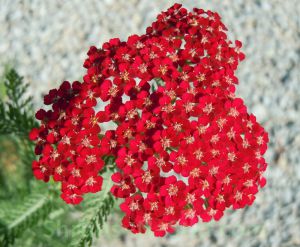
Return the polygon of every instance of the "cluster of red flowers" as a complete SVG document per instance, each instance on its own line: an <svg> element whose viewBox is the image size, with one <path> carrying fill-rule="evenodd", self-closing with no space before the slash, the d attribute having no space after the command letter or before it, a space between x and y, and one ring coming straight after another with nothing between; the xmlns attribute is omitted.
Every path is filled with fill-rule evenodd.
<svg viewBox="0 0 300 247"><path fill-rule="evenodd" d="M135 233L144 232L147 225L158 236L163 236L167 232L173 232L175 224L190 226L198 222L199 216L204 222L221 219L225 209L232 206L235 210L252 204L259 187L265 186L265 179L262 175L267 165L263 157L267 148L268 136L252 114L248 114L242 99L235 97L235 85L238 81L234 74L239 61L244 59L244 54L240 52L241 43L237 41L233 44L227 40L226 29L217 13L195 8L192 13L176 4L165 12L159 14L156 21L146 30L146 34L130 36L126 42L122 42L117 38L103 44L102 48L91 47L84 65L87 70L83 83L75 83L63 82L59 89L52 90L44 98L45 105L52 105L51 111L39 110L35 117L41 121L41 128L32 130L30 138L36 141L36 154L40 156L39 160L33 162L33 170L36 177L48 182L50 176L62 184L62 198L68 203L76 204L80 202L84 193L101 191L102 181L100 172L105 165L103 158L109 156L115 157L116 171L112 176L114 184L110 190L113 195L124 200L120 206L125 215L122 222L124 227ZM107 122L116 127L103 133L100 125ZM100 110L102 104L107 105Z"/></svg>

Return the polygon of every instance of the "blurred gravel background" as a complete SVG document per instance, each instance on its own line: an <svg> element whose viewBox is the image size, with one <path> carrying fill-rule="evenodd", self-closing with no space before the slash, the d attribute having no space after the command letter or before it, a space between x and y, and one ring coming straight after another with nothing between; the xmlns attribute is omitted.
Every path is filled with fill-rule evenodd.
<svg viewBox="0 0 300 247"><path fill-rule="evenodd" d="M157 247L205 246L286 247L300 246L300 74L300 0L254 0L190 1L180 1L187 8L198 7L216 11L222 16L224 24L228 27L230 38L242 40L244 46L243 50L248 57L242 62L237 73L240 83L237 94L246 101L250 111L254 113L270 134L270 146L266 156L269 166L267 173L268 184L259 194L256 201L252 207L234 212L227 212L220 222L203 224L180 230L174 235L161 239L153 237L150 233L145 235L134 235L120 229L106 229L97 246L130 246ZM6 63L14 65L17 69L31 84L31 90L37 105L41 105L41 94L54 87L64 80L79 80L85 72L82 66L86 53L90 45L99 45L113 36L125 39L131 34L136 33L141 34L154 19L159 12L171 6L175 1L123 0L104 0L42 1L34 0L30 1L0 0L0 73Z"/></svg>

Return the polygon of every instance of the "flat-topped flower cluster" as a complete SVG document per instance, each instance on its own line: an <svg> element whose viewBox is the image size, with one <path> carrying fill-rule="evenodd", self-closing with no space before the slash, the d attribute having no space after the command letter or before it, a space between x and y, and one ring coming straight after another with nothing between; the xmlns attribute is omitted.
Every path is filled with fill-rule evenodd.
<svg viewBox="0 0 300 247"><path fill-rule="evenodd" d="M165 12L159 14L156 21L146 30L146 35L131 35L125 43L116 38L103 44L102 48L91 47L84 65L87 70L82 82L63 82L59 88L51 90L44 98L44 104L53 106L51 110L39 110L36 114L36 118L41 121L40 128L32 130L29 137L37 142L35 152L39 159L33 162L33 171L37 179L48 181L50 177L61 184L62 198L68 203L77 204L81 202L85 193L101 191L103 180L101 172L105 166L104 157L114 157L116 166L115 172L111 178L114 183L110 191L116 198L123 198L120 208L125 214L122 224L134 233L145 232L147 225L158 236L163 236L167 232L173 232L176 224L191 226L201 219L205 222L220 219L226 208L238 209L252 204L259 188L265 185L263 174L267 166L263 156L267 148L268 135L257 122L255 116L248 113L242 99L235 97L235 87L238 81L234 74L238 64L244 58L239 41L232 42L227 39L225 27L217 13L196 8L189 12L177 3ZM108 123L117 127L103 132L102 123ZM104 109L99 109L99 105L104 105Z"/></svg>

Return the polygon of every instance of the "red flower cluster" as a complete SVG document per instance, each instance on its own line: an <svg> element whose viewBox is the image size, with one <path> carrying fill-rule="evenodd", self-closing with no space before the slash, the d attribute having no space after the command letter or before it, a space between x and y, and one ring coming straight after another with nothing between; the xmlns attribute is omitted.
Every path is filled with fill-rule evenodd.
<svg viewBox="0 0 300 247"><path fill-rule="evenodd" d="M175 224L190 226L198 222L199 216L204 222L221 219L225 209L231 207L235 209L244 207L252 204L259 187L264 186L265 180L262 175L267 165L263 157L267 147L268 135L258 123L253 115L247 113L247 109L242 100L235 97L235 85L238 81L234 74L239 61L244 59L244 54L240 52L241 43L236 40L234 45L227 40L226 29L217 13L195 8L191 13L177 4L157 16L157 21L147 28L146 34L130 36L126 43L114 38L103 44L102 48L91 47L84 65L87 70L83 83L76 82L72 83L64 82L59 89L51 90L44 100L46 105L52 105L51 111L39 110L35 117L41 121L41 127L32 131L29 137L37 143L35 153L41 157L32 163L36 178L48 181L51 175L54 180L62 182L62 197L66 202L75 204L80 202L84 193L101 191L102 178L99 174L104 165L103 157L115 156L116 170L112 177L114 184L110 192L115 196L124 200L120 207L124 213L123 226L135 233L142 232L149 226L156 236L164 236L166 232L173 232ZM115 128L102 133L100 126L107 122ZM102 104L107 105L100 110Z"/></svg>

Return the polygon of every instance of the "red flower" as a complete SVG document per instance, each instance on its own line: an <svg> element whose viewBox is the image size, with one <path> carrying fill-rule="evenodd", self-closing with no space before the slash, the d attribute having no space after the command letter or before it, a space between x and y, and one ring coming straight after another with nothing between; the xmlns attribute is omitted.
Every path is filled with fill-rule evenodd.
<svg viewBox="0 0 300 247"><path fill-rule="evenodd" d="M153 222L151 224L151 229L154 233L154 235L158 237L162 237L165 236L166 233L172 233L176 230L172 227L172 224L168 222L164 222L160 220L153 220Z"/></svg>
<svg viewBox="0 0 300 247"><path fill-rule="evenodd" d="M69 204L73 204L75 205L80 203L83 199L81 195L81 194L70 192L72 191L68 191L66 192L61 194L61 198L67 203Z"/></svg>
<svg viewBox="0 0 300 247"><path fill-rule="evenodd" d="M232 42L227 39L226 28L217 13L196 8L190 13L179 4L175 5L158 15L157 19L146 31L144 35L133 35L123 42L116 38L104 43L102 48L90 47L84 65L87 70L82 83L65 81L58 89L52 89L44 98L44 104L52 106L50 110L38 110L35 116L42 124L30 132L29 137L36 142L35 154L40 157L32 163L33 172L36 178L47 182L51 177L62 184L62 198L68 203L77 204L81 202L85 193L96 193L102 189L104 160L115 160L115 170L111 178L114 183L110 191L115 197L124 199L120 206L125 215L122 221L123 227L135 233L144 233L148 225L157 237L173 232L176 225L191 226L199 221L219 220L227 208L239 209L252 204L259 189L265 185L266 181L263 174L267 167L263 156L267 149L268 135L257 122L255 116L248 113L242 99L236 97L235 92L238 81L234 74L239 62L245 58L240 49L242 45L239 41ZM105 103L104 109L99 110L98 104ZM105 131L104 126L111 126L112 129Z"/></svg>
<svg viewBox="0 0 300 247"><path fill-rule="evenodd" d="M184 197L185 194L187 192L185 191L186 187L185 183L182 181L177 181L176 177L174 176L169 176L171 177L167 177L165 181L165 185L161 186L160 191L160 193L161 195L166 197L166 200L179 201L180 201L182 197Z"/></svg>
<svg viewBox="0 0 300 247"><path fill-rule="evenodd" d="M81 191L84 193L89 193L87 192L95 193L101 190L103 181L103 178L100 176L96 176L92 173L87 173L83 178L85 181L82 187L81 186Z"/></svg>
<svg viewBox="0 0 300 247"><path fill-rule="evenodd" d="M120 198L125 198L136 191L135 188L135 187L132 182L132 178L131 177L127 175L123 175L120 173L114 173L111 178L113 182L117 183L119 185L113 185L111 189L112 194L117 197Z"/></svg>

